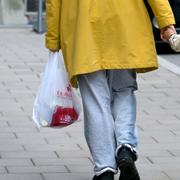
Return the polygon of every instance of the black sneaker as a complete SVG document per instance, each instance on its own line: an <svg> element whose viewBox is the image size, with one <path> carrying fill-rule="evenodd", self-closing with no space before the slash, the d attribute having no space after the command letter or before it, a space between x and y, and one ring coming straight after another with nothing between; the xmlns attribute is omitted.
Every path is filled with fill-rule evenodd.
<svg viewBox="0 0 180 180"><path fill-rule="evenodd" d="M107 171L98 176L94 176L93 179L94 180L114 180L114 173L111 171Z"/></svg>
<svg viewBox="0 0 180 180"><path fill-rule="evenodd" d="M134 161L136 161L137 157L135 153L132 152L130 148L126 146L122 146L119 150L117 156L117 160L118 166L120 170L120 175L119 180L140 180L140 176L139 175L136 167Z"/></svg>

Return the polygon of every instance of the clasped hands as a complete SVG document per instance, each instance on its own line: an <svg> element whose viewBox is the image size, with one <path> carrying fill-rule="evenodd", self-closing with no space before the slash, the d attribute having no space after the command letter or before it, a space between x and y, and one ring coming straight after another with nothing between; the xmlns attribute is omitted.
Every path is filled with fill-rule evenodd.
<svg viewBox="0 0 180 180"><path fill-rule="evenodd" d="M176 30L174 26L175 25L172 25L165 27L161 29L160 30L160 36L163 41L168 42L169 42L170 37L174 34L177 34Z"/></svg>

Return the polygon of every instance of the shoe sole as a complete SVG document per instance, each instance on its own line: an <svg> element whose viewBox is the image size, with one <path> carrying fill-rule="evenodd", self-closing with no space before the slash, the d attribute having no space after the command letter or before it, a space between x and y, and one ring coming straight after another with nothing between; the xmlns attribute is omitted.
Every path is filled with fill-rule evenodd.
<svg viewBox="0 0 180 180"><path fill-rule="evenodd" d="M120 163L119 161L119 166L118 166L120 170L122 170L126 172L132 172L133 175L134 173L133 177L132 177L127 180L140 180L140 178L134 163L135 162L129 161L126 159L122 159Z"/></svg>

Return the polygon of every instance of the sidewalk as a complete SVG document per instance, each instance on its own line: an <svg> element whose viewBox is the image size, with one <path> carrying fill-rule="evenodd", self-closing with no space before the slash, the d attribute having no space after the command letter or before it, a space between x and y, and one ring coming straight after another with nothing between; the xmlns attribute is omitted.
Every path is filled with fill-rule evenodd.
<svg viewBox="0 0 180 180"><path fill-rule="evenodd" d="M44 128L39 131L34 125L31 119L32 107L34 99L40 80L40 73L43 70L47 60L48 51L44 48L44 35L39 35L35 34L28 29L13 29L15 30L0 29L0 180L91 180L93 175L93 163L84 139L83 130L83 121L75 124L70 127L62 129L49 129ZM138 107L138 124L140 140L139 151L139 158L137 165L143 180L180 180L180 76L174 74L163 68L158 69L160 70L138 76L139 90L137 93Z"/></svg>
<svg viewBox="0 0 180 180"><path fill-rule="evenodd" d="M165 55L161 55L162 58L166 60L170 63L174 64L180 68L180 54L175 54L167 55L163 54ZM167 58L167 57L171 57L172 58Z"/></svg>

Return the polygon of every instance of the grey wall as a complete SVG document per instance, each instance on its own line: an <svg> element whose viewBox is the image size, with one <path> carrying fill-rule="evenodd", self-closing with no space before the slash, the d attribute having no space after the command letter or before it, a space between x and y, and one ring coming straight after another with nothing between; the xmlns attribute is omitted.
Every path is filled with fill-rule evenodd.
<svg viewBox="0 0 180 180"><path fill-rule="evenodd" d="M24 5L23 0L0 0L0 24L8 25L12 25L27 24L27 19L24 14Z"/></svg>

